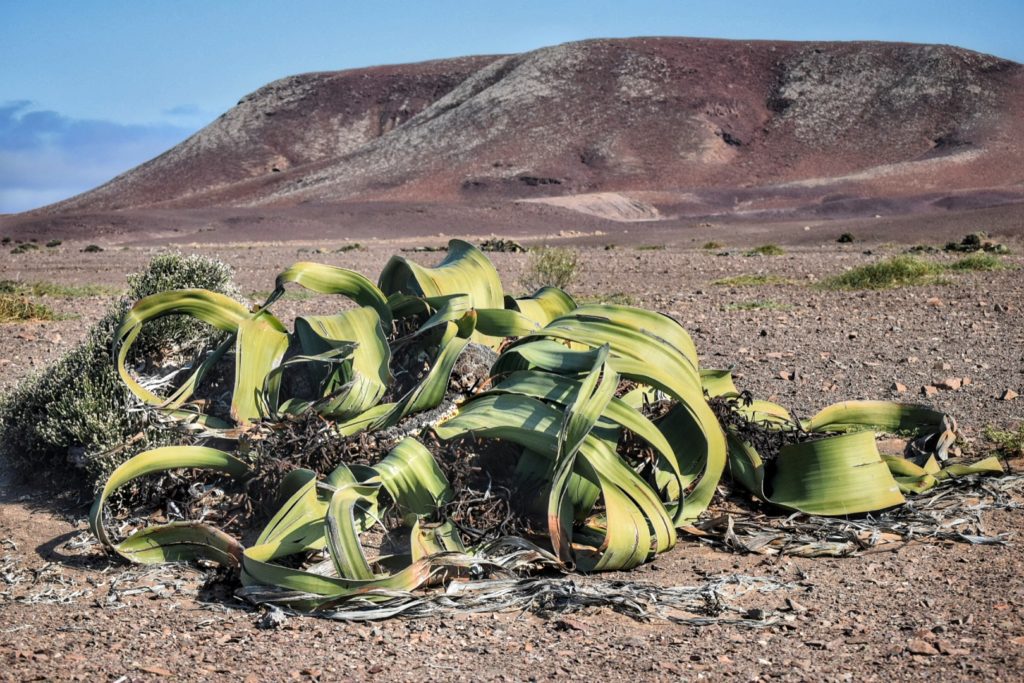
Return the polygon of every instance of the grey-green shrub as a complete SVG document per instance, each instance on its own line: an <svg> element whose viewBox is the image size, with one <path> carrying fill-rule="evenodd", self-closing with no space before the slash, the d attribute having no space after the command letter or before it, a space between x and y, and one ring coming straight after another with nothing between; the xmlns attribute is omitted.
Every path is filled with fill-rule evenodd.
<svg viewBox="0 0 1024 683"><path fill-rule="evenodd" d="M566 248L541 246L530 250L530 260L524 273L521 278L521 283L527 291L533 291L544 286L554 286L565 289L571 284L577 274L578 264L578 257L576 252Z"/></svg>
<svg viewBox="0 0 1024 683"><path fill-rule="evenodd" d="M102 481L114 467L141 450L181 440L170 428L154 423L123 385L111 356L113 335L124 313L141 297L170 289L204 288L238 298L228 265L204 256L167 253L156 256L143 272L128 277L128 290L89 331L84 341L49 367L27 379L0 399L0 459L23 473L37 475L45 472L81 479L89 486ZM181 317L167 317L146 326L139 340L143 354L162 355L170 349L192 350L211 337L206 325Z"/></svg>

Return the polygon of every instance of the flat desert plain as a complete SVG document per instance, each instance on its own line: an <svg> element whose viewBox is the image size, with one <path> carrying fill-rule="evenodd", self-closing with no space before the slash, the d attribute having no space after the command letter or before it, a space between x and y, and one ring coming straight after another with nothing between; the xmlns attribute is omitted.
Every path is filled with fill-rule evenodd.
<svg viewBox="0 0 1024 683"><path fill-rule="evenodd" d="M1024 672L1024 582L1021 556L1024 516L1019 508L983 512L978 533L1006 535L1003 545L924 541L885 544L848 558L805 558L728 552L683 534L675 548L633 572L601 577L670 586L700 585L719 575L765 576L783 587L731 597L729 603L771 618L765 627L677 625L663 620L637 621L607 608L590 608L570 614L498 613L350 624L293 616L277 629L258 629L260 614L190 568L130 569L103 556L86 531L87 499L7 476L0 481L0 679L143 680L165 676L188 681L223 676L239 680L405 680L684 679L803 680L1018 679ZM580 270L568 289L582 299L627 301L675 316L693 336L706 367L733 367L737 385L805 416L841 399L870 398L925 401L957 417L967 450L985 454L984 427L1013 428L1024 417L1024 400L1000 400L1007 389L1024 394L1024 243L1002 236L1012 252L1001 271L952 273L940 284L871 291L830 291L815 286L830 275L901 252L908 246L875 239L847 244L797 228L779 257L744 256L748 248L773 237L746 231L742 245L718 234L722 248L702 249L700 242L586 234L556 241L580 250ZM255 296L272 288L275 274L297 259L343 265L375 277L393 252L445 243L436 236L364 241L361 250L333 253L343 242L194 244L179 248L222 258L234 267L241 292ZM0 329L0 387L10 387L75 345L110 304L113 295L46 300L66 320L4 325ZM106 244L102 253L80 253L84 243L68 241L59 247L20 255L0 254L2 278L124 288L125 274L140 270L160 246ZM519 291L529 254L491 254L508 290ZM275 307L281 317L331 310L329 299L287 298ZM777 284L745 286L715 283L739 275L777 275ZM960 378L962 387L923 397L921 387ZM937 252L923 257L949 263L957 257ZM439 254L406 254L431 264Z"/></svg>

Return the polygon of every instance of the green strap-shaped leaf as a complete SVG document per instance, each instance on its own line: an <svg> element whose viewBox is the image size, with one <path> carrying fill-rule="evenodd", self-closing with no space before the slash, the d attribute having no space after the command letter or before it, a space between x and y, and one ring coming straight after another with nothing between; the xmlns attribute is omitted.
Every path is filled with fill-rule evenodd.
<svg viewBox="0 0 1024 683"><path fill-rule="evenodd" d="M374 500L380 487L379 484L345 484L334 490L329 503L326 518L326 537L332 561L339 576L343 578L368 581L376 579L365 557L359 538L359 532L356 526L356 504Z"/></svg>
<svg viewBox="0 0 1024 683"><path fill-rule="evenodd" d="M168 398L161 397L145 388L127 371L126 364L129 351L146 323L168 315L180 314L194 317L222 331L234 334L241 322L252 316L241 304L226 296L211 291L190 289L186 290L174 290L151 295L140 300L126 313L114 335L114 345L118 372L128 388L141 400L149 405L176 408L189 399L200 379L221 356L230 348L231 340L226 341L202 364L192 374L175 394Z"/></svg>
<svg viewBox="0 0 1024 683"><path fill-rule="evenodd" d="M411 530L410 539L412 558L414 562L442 553L464 553L466 550L455 526L451 521L447 520L438 524L426 524L423 519L418 519Z"/></svg>
<svg viewBox="0 0 1024 683"><path fill-rule="evenodd" d="M608 346L601 346L593 370L578 384L572 400L567 406L558 436L551 487L548 499L547 520L552 546L561 561L567 565L576 564L571 545L573 523L575 512L572 502L568 495L568 484L575 465L577 453L613 397L619 377L607 367Z"/></svg>
<svg viewBox="0 0 1024 683"><path fill-rule="evenodd" d="M384 326L389 328L391 324L391 312L386 295L366 277L354 271L312 262L297 262L277 276L274 290L263 307L267 307L282 295L286 284L295 283L311 291L322 294L340 294L354 301L361 306L372 307L377 313Z"/></svg>
<svg viewBox="0 0 1024 683"><path fill-rule="evenodd" d="M684 480L674 451L662 432L648 419L621 399L613 397L604 410L603 417L632 432L646 441L657 451L658 457L655 470L658 488L664 502L675 510L674 515L682 519L682 506L678 504L681 493L689 482ZM543 400L565 405L580 391L580 382L574 379L546 372L529 372L521 371L513 373L490 389L488 393L517 393Z"/></svg>
<svg viewBox="0 0 1024 683"><path fill-rule="evenodd" d="M410 523L418 517L433 514L440 505L450 502L453 494L446 477L438 466L431 453L416 439L408 437L399 442L383 459L371 467L402 513L411 518Z"/></svg>
<svg viewBox="0 0 1024 683"><path fill-rule="evenodd" d="M110 539L104 526L104 510L107 499L118 488L139 477L175 469L188 468L218 471L240 479L250 475L250 469L244 462L220 450L197 446L170 446L146 451L135 456L116 468L93 503L89 517L90 529L104 547L133 562L148 563L194 559L203 559L237 565L241 550L240 543L210 526L192 523L167 525L142 529L116 545Z"/></svg>
<svg viewBox="0 0 1024 683"><path fill-rule="evenodd" d="M505 308L519 312L528 319L540 326L546 325L553 320L564 315L578 307L572 297L558 287L546 286L541 288L529 297L517 298L505 296Z"/></svg>
<svg viewBox="0 0 1024 683"><path fill-rule="evenodd" d="M231 416L238 423L254 420L267 416L276 408L280 383L280 376L272 372L281 362L289 344L289 338L275 319L261 316L241 321L237 330L235 357L235 381L232 395Z"/></svg>
<svg viewBox="0 0 1024 683"><path fill-rule="evenodd" d="M465 241L454 239L449 242L448 253L439 265L431 269L421 266L401 256L393 256L380 275L380 289L389 296L398 293L435 297L457 294L468 296L468 307L482 309L504 309L504 298L501 282L493 265L479 249ZM496 348L503 340L474 332L473 340Z"/></svg>
<svg viewBox="0 0 1024 683"><path fill-rule="evenodd" d="M626 568L674 545L675 537L672 519L652 488L623 462L615 451L615 445L591 433L582 442L573 474L599 488L609 509L609 520L605 531L598 532L600 546L587 555L577 555L577 565L586 571L603 569ZM466 403L455 417L434 428L439 437L446 440L470 433L478 437L503 439L519 445L554 463L558 452L558 437L564 413L533 398L521 395L484 394ZM593 505L597 495L590 495L587 487L568 487L577 519L580 506L586 506L585 514Z"/></svg>
<svg viewBox="0 0 1024 683"><path fill-rule="evenodd" d="M683 472L697 467L703 474L688 496L680 521L693 520L706 509L714 494L727 460L727 449L724 434L713 413L706 403L696 364L696 354L689 336L671 318L623 306L589 306L578 309L522 340L503 355L516 351L523 358L524 347L534 344L537 337L546 337L596 348L607 343L611 349L610 363L613 369L624 377L652 386L680 402L682 407L676 419L690 423L691 428L686 431L700 437L673 446ZM551 356L553 350L549 345L543 352Z"/></svg>
<svg viewBox="0 0 1024 683"><path fill-rule="evenodd" d="M514 310L498 309L476 309L477 319L477 329L484 334L496 337L515 337L524 336L536 331L540 328L539 324L525 315Z"/></svg>
<svg viewBox="0 0 1024 683"><path fill-rule="evenodd" d="M771 479L771 502L789 508L813 514L834 516L872 512L902 504L905 500L888 468L879 455L873 432L863 431L789 445L782 448L775 463L775 472Z"/></svg>
<svg viewBox="0 0 1024 683"><path fill-rule="evenodd" d="M946 415L926 406L885 401L845 401L826 407L804 424L804 430L812 432L834 432L873 428L891 432L898 431L927 432L941 429Z"/></svg>
<svg viewBox="0 0 1024 683"><path fill-rule="evenodd" d="M390 368L391 353L378 313L368 306L330 316L309 316L296 319L296 332L305 353L315 355L354 344L350 359L314 375L326 399L317 404L317 412L335 419L346 420L361 414L378 403L386 392L391 380Z"/></svg>

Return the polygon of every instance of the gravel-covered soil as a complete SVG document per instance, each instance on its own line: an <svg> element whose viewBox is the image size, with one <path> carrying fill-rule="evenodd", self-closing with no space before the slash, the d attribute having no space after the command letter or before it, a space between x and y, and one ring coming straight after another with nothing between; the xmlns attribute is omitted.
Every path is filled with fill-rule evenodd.
<svg viewBox="0 0 1024 683"><path fill-rule="evenodd" d="M257 629L259 613L235 601L221 587L201 588L202 576L189 570L130 571L103 558L83 533L86 508L40 487L0 477L0 679L139 680L163 675L197 680L220 676L246 680L354 680L695 679L871 680L1017 678L1024 672L1024 583L1019 546L1024 519L1018 509L984 514L987 533L1007 532L1008 545L894 543L852 558L810 559L733 554L708 548L684 537L676 548L623 578L666 586L693 585L723 573L771 577L789 585L785 590L738 597L738 607L777 613L777 623L758 629L718 625L699 627L637 621L603 608L549 618L527 613L426 618L360 626L294 617L277 630ZM1024 257L1008 256L1005 271L949 275L945 284L865 292L824 291L813 285L829 275L901 251L903 247L873 243L801 245L775 257L746 257L742 249L636 248L636 241L608 250L591 238L581 250L581 273L570 288L581 299L608 295L673 315L692 333L707 367L734 367L738 385L806 416L833 401L860 398L923 400L955 415L972 449L984 452L983 426L1010 427L1024 419L1024 399L999 400L1007 389L1024 395ZM8 387L55 359L79 340L110 303L107 297L47 300L66 320L0 326L0 387ZM290 244L189 247L231 262L245 294L269 291L276 272L296 260L315 260L355 268L373 277L399 248L444 242L438 237L374 243L359 252L315 254L302 251L319 245ZM124 287L124 274L141 269L154 251L140 246L85 255L70 244L18 256L0 253L0 278ZM515 292L529 254L492 254L507 287ZM734 288L713 284L717 279L746 274L778 274L786 284ZM283 317L331 308L325 300L287 298L274 306ZM962 388L923 397L921 388L949 378L971 378ZM430 264L439 254L420 254L412 256Z"/></svg>

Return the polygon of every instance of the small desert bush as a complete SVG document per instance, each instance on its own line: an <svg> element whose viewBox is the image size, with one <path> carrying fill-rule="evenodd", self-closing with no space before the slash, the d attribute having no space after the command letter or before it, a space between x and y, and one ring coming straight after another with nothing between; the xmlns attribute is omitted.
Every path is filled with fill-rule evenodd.
<svg viewBox="0 0 1024 683"><path fill-rule="evenodd" d="M39 249L38 245L34 243L30 242L24 242L19 244L10 251L11 254L16 255L23 254L31 251L35 251Z"/></svg>
<svg viewBox="0 0 1024 683"><path fill-rule="evenodd" d="M638 251L656 251L665 250L666 246L664 245L640 245L634 248Z"/></svg>
<svg viewBox="0 0 1024 683"><path fill-rule="evenodd" d="M52 239L47 242L45 246L48 248L54 248L59 246L62 244L62 240L58 239Z"/></svg>
<svg viewBox="0 0 1024 683"><path fill-rule="evenodd" d="M90 244L79 251L86 253L98 253L104 251L103 248L98 245L94 244Z"/></svg>
<svg viewBox="0 0 1024 683"><path fill-rule="evenodd" d="M541 246L530 250L530 258L526 270L521 278L521 283L527 291L534 291L544 286L554 286L565 289L572 283L578 273L578 256L576 252L566 248Z"/></svg>
<svg viewBox="0 0 1024 683"><path fill-rule="evenodd" d="M910 255L899 255L891 258L855 268L827 279L821 285L827 289L883 289L895 287L936 283L943 268L937 264Z"/></svg>
<svg viewBox="0 0 1024 683"><path fill-rule="evenodd" d="M950 269L956 271L992 271L1001 269L1005 267L1000 257L989 253L979 251L971 254L960 259L949 266Z"/></svg>
<svg viewBox="0 0 1024 683"><path fill-rule="evenodd" d="M143 449L181 440L179 435L162 425L151 422L120 378L111 357L113 334L126 311L140 298L170 289L205 288L235 297L230 268L222 262L202 256L184 256L172 253L156 256L144 271L128 277L128 290L88 332L84 341L49 367L27 379L0 398L0 460L23 473L37 475L44 471L80 474L88 484L100 481L118 464ZM173 348L194 347L210 337L208 326L175 315L148 324L140 336L142 354L162 354Z"/></svg>
<svg viewBox="0 0 1024 683"><path fill-rule="evenodd" d="M836 241L839 243L853 243L855 240L854 236L848 232L844 232L846 233L842 233Z"/></svg>
<svg viewBox="0 0 1024 683"><path fill-rule="evenodd" d="M1024 455L1024 421L1015 428L1004 430L997 429L990 426L985 428L983 433L986 440L990 442L1003 457L1010 458L1016 457Z"/></svg>
<svg viewBox="0 0 1024 683"><path fill-rule="evenodd" d="M51 320L57 319L55 313L47 306L34 303L22 296L8 293L0 293L0 323Z"/></svg>
<svg viewBox="0 0 1024 683"><path fill-rule="evenodd" d="M712 250L719 249L723 248L725 245L719 242L713 241L708 241L702 245L702 249L708 250Z"/></svg>
<svg viewBox="0 0 1024 683"><path fill-rule="evenodd" d="M713 281L713 285L734 287L740 286L782 285L790 283L790 280L781 276L769 274L744 274L720 279Z"/></svg>
<svg viewBox="0 0 1024 683"><path fill-rule="evenodd" d="M756 247L744 253L747 256L777 256L782 255L785 253L782 248L774 244L769 244Z"/></svg>

